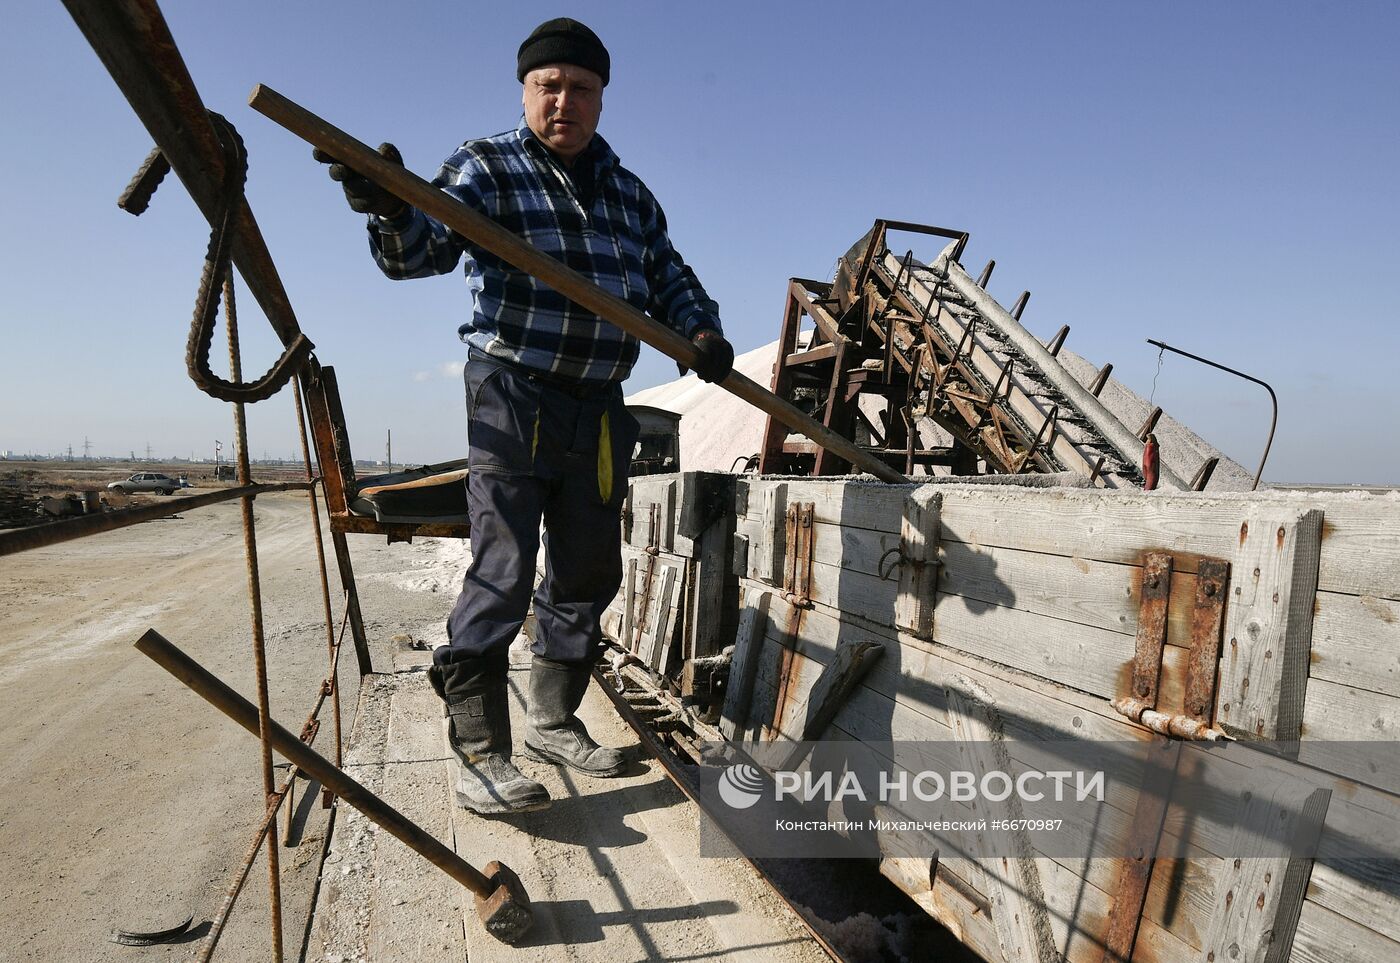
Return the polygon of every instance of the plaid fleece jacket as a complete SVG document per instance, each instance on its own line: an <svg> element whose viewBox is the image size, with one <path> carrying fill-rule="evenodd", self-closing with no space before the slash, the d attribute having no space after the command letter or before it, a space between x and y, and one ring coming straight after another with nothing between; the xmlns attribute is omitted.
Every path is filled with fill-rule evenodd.
<svg viewBox="0 0 1400 963"><path fill-rule="evenodd" d="M663 211L641 179L626 169L600 135L574 163L593 166L572 178L523 121L516 130L466 143L446 160L432 183L623 299L688 337L703 326L719 329L718 307L670 243ZM626 378L638 356L639 341L419 211L411 209L393 220L370 215L369 240L377 265L393 280L450 273L465 254L465 274L475 302L472 318L458 329L462 341L485 354L573 382L615 382Z"/></svg>

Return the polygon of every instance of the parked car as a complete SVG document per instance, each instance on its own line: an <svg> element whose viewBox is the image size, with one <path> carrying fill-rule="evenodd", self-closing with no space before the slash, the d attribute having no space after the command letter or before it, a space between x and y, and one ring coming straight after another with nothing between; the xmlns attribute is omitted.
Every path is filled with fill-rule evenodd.
<svg viewBox="0 0 1400 963"><path fill-rule="evenodd" d="M132 475L126 480L110 483L107 487L109 491L117 491L125 493L150 492L157 492L168 495L185 486L182 480L173 479L166 475L157 473L138 473Z"/></svg>

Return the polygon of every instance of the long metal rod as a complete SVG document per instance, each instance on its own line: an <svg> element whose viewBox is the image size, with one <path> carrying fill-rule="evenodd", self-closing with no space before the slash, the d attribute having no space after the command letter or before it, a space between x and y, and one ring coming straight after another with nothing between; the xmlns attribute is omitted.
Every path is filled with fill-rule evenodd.
<svg viewBox="0 0 1400 963"><path fill-rule="evenodd" d="M414 207L440 220L453 230L549 285L581 306L612 323L687 367L694 368L700 355L689 339L652 319L616 295L612 295L550 255L541 252L505 228L400 166L389 162L366 145L264 85L255 87L249 102L252 107L301 138L332 155ZM908 481L905 476L735 370L720 386L859 468L893 484Z"/></svg>
<svg viewBox="0 0 1400 963"><path fill-rule="evenodd" d="M1143 443L1106 408L1102 402L1071 377L1040 341L1032 335L1008 312L972 279L960 265L950 259L940 259L935 270L946 269L948 281L965 298L970 301L983 316L994 322L998 329L1024 357L1037 367L1047 383L1064 395L1104 439L1114 446L1129 464L1141 464ZM1162 485L1186 491L1190 486L1163 465L1159 473Z"/></svg>
<svg viewBox="0 0 1400 963"><path fill-rule="evenodd" d="M6 531L0 534L0 556L40 548L153 520L173 516L182 512L242 497L251 497L272 492L305 490L309 484L302 482L242 486L193 495L169 498L159 503Z"/></svg>
<svg viewBox="0 0 1400 963"><path fill-rule="evenodd" d="M313 484L314 479L300 380L296 378L292 382L297 424L308 486L308 497L324 612L331 696L333 701L335 763L339 766L342 762L342 724L339 686L336 668L336 641L326 562L317 496Z"/></svg>
<svg viewBox="0 0 1400 963"><path fill-rule="evenodd" d="M457 854L277 723L272 720L269 727L270 740L279 753L341 798L476 895L486 899L492 895L491 881ZM252 734L259 734L258 709L153 629L147 631L135 644L136 648Z"/></svg>
<svg viewBox="0 0 1400 963"><path fill-rule="evenodd" d="M210 219L219 211L225 158L200 96L155 0L63 0L64 5L201 211ZM233 261L283 345L291 344L301 332L286 292L250 207L244 202L233 220Z"/></svg>
<svg viewBox="0 0 1400 963"><path fill-rule="evenodd" d="M273 841L266 852L269 877L270 932L273 963L283 963L283 945L280 870L276 810L272 805L276 792L269 728L270 722L270 704L253 498L246 495L241 501L241 506L259 717L260 756L264 794L264 806L272 811L268 830ZM242 381L240 352L233 280L229 275L223 285L224 302L231 381ZM234 402L237 468L240 486L252 485L247 436L245 404Z"/></svg>
<svg viewBox="0 0 1400 963"><path fill-rule="evenodd" d="M1277 397L1271 386L1262 380L1240 371L1153 339L1147 339L1148 343L1163 350L1172 352L1221 370L1262 386L1269 394L1272 405L1272 414L1269 432L1251 490L1257 490L1262 478L1264 466L1270 451L1276 428L1278 416L1278 406Z"/></svg>

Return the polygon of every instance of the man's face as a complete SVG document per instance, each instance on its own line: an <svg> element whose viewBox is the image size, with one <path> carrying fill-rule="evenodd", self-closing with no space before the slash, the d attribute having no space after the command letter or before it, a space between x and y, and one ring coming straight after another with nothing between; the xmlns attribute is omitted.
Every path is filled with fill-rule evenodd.
<svg viewBox="0 0 1400 963"><path fill-rule="evenodd" d="M538 68L528 73L524 80L523 105L528 126L553 153L569 164L585 149L593 137L601 114L603 86L599 75L585 68L570 64L557 64Z"/></svg>

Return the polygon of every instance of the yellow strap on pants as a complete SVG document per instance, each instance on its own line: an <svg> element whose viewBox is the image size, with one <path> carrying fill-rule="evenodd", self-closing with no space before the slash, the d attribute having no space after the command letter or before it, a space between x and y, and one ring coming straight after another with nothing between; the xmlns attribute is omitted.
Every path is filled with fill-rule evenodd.
<svg viewBox="0 0 1400 963"><path fill-rule="evenodd" d="M613 490L614 478L612 449L610 436L609 413L605 410L601 418L598 445L598 485L601 498L604 503L609 503Z"/></svg>

